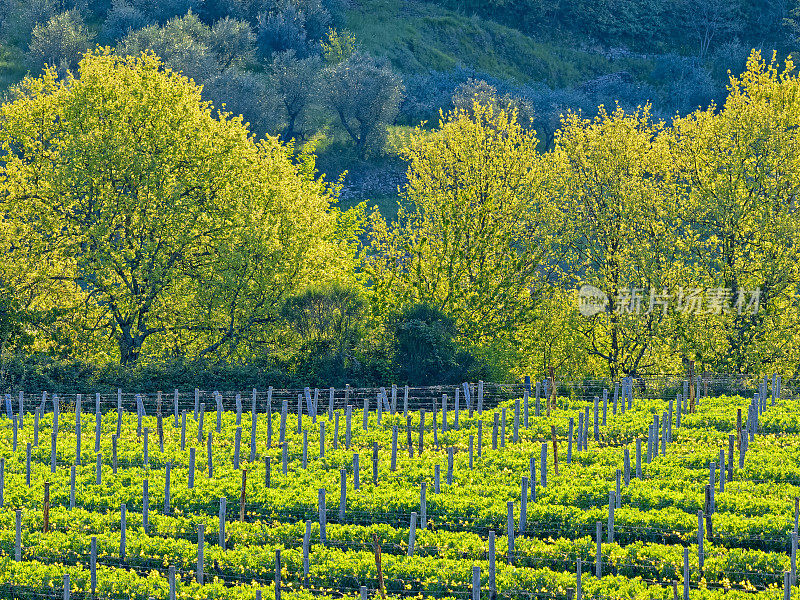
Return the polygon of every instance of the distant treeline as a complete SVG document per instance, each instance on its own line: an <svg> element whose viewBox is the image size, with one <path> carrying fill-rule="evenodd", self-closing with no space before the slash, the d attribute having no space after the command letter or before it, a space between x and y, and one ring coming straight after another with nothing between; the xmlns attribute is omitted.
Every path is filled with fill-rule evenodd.
<svg viewBox="0 0 800 600"><path fill-rule="evenodd" d="M740 73L751 47L777 48L783 55L796 46L796 30L792 3L718 0L617 0L613 2L570 0L547 3L536 0L480 1L440 0L440 4L520 28L547 45L555 36L575 38L567 43L621 58L609 67L615 71L586 82L565 82L562 77L547 77L548 67L544 63L530 82L510 81L462 65L443 71L401 72L384 58L365 52L347 28L347 0L0 0L0 43L17 52L7 55L35 75L47 63L63 72L76 69L82 54L100 44L114 47L119 54L153 51L170 67L202 85L204 98L245 120L255 136L278 135L285 141L348 140L357 160L377 156L385 148L386 124L418 125L422 120L434 125L440 112L458 106L459 87L484 81L501 95L511 96L520 113L520 120L536 128L542 144L549 149L561 115L568 109L594 115L598 105L618 104L629 111L650 102L654 115L668 117L724 100L728 69ZM504 44L481 30L492 46Z"/></svg>

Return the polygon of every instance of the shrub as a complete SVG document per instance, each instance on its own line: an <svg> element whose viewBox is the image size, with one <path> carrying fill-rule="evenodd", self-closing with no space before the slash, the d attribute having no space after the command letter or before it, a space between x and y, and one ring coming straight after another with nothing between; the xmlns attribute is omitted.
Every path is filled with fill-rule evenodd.
<svg viewBox="0 0 800 600"><path fill-rule="evenodd" d="M476 379L483 368L470 353L459 349L454 340L457 334L455 321L439 309L425 303L418 303L407 308L392 321L389 328L394 338L394 362L396 373L401 381L406 381L411 385L423 385L457 383L471 378Z"/></svg>
<svg viewBox="0 0 800 600"><path fill-rule="evenodd" d="M295 360L295 371L312 380L327 381L337 385L345 383L358 363L359 348L363 331L361 326L365 310L365 302L359 289L336 284L309 290L288 300L283 307L282 314L286 324L299 345Z"/></svg>

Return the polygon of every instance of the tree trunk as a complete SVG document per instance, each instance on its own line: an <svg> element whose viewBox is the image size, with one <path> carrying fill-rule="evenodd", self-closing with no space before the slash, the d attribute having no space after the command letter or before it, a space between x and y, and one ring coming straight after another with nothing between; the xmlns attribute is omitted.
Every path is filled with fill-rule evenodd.
<svg viewBox="0 0 800 600"><path fill-rule="evenodd" d="M120 354L120 364L123 366L131 366L135 365L139 358L143 342L145 337L141 335L132 335L129 327L121 332L118 341L118 346Z"/></svg>

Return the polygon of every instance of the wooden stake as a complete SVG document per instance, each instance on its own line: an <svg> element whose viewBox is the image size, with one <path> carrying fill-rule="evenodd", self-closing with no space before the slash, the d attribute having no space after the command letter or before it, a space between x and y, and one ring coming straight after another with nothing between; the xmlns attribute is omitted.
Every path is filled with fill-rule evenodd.
<svg viewBox="0 0 800 600"><path fill-rule="evenodd" d="M43 515L43 522L44 520L43 529L44 533L48 533L50 528L49 518L50 504L50 482L46 481L44 485L44 492Z"/></svg>
<svg viewBox="0 0 800 600"><path fill-rule="evenodd" d="M198 548L197 553L196 576L197 583L202 586L204 579L204 544L205 524L201 523L197 525L198 531Z"/></svg>
<svg viewBox="0 0 800 600"><path fill-rule="evenodd" d="M280 551L278 548L275 552L275 577L274 590L275 600L281 600L281 564Z"/></svg>
<svg viewBox="0 0 800 600"><path fill-rule="evenodd" d="M737 411L737 447L741 454L742 440L742 411L740 407Z"/></svg>
<svg viewBox="0 0 800 600"><path fill-rule="evenodd" d="M377 486L378 482L378 443L374 441L373 446L373 485Z"/></svg>
<svg viewBox="0 0 800 600"><path fill-rule="evenodd" d="M372 535L373 541L373 546L378 577L378 584L379 588L378 590L382 598L386 598L383 574L381 562L381 548L378 542L377 535L374 531Z"/></svg>
<svg viewBox="0 0 800 600"><path fill-rule="evenodd" d="M556 430L555 425L551 425L551 434L553 447L554 467L554 471L556 476L558 476L559 472L558 452Z"/></svg>
<svg viewBox="0 0 800 600"><path fill-rule="evenodd" d="M489 562L489 584L490 600L496 600L496 565L495 542L495 532L491 529L489 532L487 553Z"/></svg>
<svg viewBox="0 0 800 600"><path fill-rule="evenodd" d="M242 478L240 500L240 512L239 519L242 524L245 520L245 514L246 492L247 469L242 469Z"/></svg>
<svg viewBox="0 0 800 600"><path fill-rule="evenodd" d="M165 515L170 514L171 508L170 488L171 472L171 462L167 462L165 466L165 483L164 502L163 511Z"/></svg>
<svg viewBox="0 0 800 600"><path fill-rule="evenodd" d="M18 508L15 512L15 559L16 563L21 561L21 515L22 511Z"/></svg>
<svg viewBox="0 0 800 600"><path fill-rule="evenodd" d="M407 443L409 458L413 458L414 453L413 449L412 430L412 419L411 415L406 415L406 431Z"/></svg>
<svg viewBox="0 0 800 600"><path fill-rule="evenodd" d="M120 550L119 554L121 562L125 562L126 554L126 539L127 517L127 509L126 504L122 504L120 508Z"/></svg>

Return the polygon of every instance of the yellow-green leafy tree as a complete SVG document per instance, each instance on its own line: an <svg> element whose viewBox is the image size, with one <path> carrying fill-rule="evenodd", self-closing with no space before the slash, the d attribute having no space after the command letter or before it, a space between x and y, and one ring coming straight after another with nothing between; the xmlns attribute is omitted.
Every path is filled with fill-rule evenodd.
<svg viewBox="0 0 800 600"><path fill-rule="evenodd" d="M0 107L0 148L2 152L0 212L15 224L20 243L14 259L36 277L76 289L68 312L76 336L92 334L94 356L100 351L128 366L144 356L228 356L268 351L270 331L282 300L315 282L351 277L352 240L344 239L354 231L340 225L347 220L329 210L333 189L316 177L311 157L292 161L292 149L271 138L256 143L240 120L214 112L194 83L164 67L155 55L119 57L104 48L84 57L77 73L61 80L52 68L36 78L25 78L12 100Z"/></svg>
<svg viewBox="0 0 800 600"><path fill-rule="evenodd" d="M559 243L559 264L565 275L565 284L578 288L588 284L598 290L599 310L573 322L583 340L588 357L601 369L598 375L617 377L669 368L670 296L677 288L681 277L680 253L675 244L681 223L677 213L677 196L669 179L664 146L659 140L662 124L654 123L647 107L632 114L618 109L610 114L603 110L591 121L573 113L566 117L555 137L555 149L548 157L551 192L558 199L568 225Z"/></svg>
<svg viewBox="0 0 800 600"><path fill-rule="evenodd" d="M373 308L376 315L393 315L418 302L433 306L455 320L459 343L504 368L510 356L520 349L509 344L515 330L533 319L533 308L547 286L551 263L552 203L544 189L535 133L520 126L514 114L477 104L470 113L458 109L441 118L439 128L431 132L419 129L412 135L404 155L408 163L408 182L402 194L402 203L396 223L389 225L376 213L372 219L372 242L366 267L372 281Z"/></svg>
<svg viewBox="0 0 800 600"><path fill-rule="evenodd" d="M722 109L713 106L676 120L670 138L671 161L683 194L681 212L688 226L682 243L697 286L708 291L701 314L683 315L682 352L719 371L756 373L777 367L791 373L800 359L800 344L797 294L800 281L800 236L797 198L800 191L800 82L789 59L782 70L774 58L766 63L756 51L750 56L745 73L731 79L728 97Z"/></svg>

